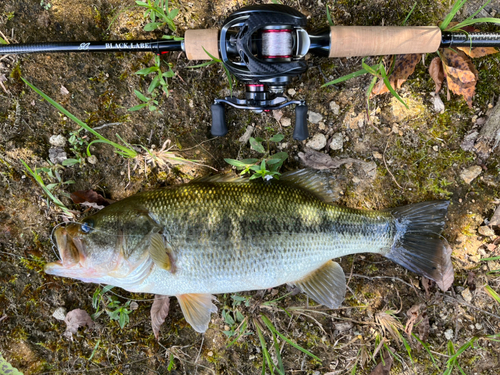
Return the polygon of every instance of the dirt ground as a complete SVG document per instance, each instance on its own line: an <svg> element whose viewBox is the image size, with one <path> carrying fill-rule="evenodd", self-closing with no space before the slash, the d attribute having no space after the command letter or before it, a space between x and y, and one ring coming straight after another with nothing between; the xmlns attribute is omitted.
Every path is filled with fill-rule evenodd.
<svg viewBox="0 0 500 375"><path fill-rule="evenodd" d="M366 118L366 91L372 76L365 75L328 88L319 88L327 81L361 69L361 58L330 59L308 56L309 70L286 88L289 99L305 99L312 114L309 121L310 139L300 142L292 139L294 111L288 107L279 114L226 110L229 134L221 138L210 137L212 100L229 94L229 84L219 63L196 70L180 51L163 56L164 62L171 63L175 76L169 79L169 95L158 95L160 113L143 109L134 113L126 110L140 103L133 90L145 92L152 80L133 73L154 64L152 53L40 54L0 57L0 304L0 352L10 364L26 374L96 373L101 374L262 374L263 353L254 322L264 313L279 331L321 359L312 359L280 339L281 358L287 374L369 374L387 351L381 341L391 348L396 358L389 374L442 374L456 351L474 337L479 339L455 359L466 374L499 374L500 346L490 335L500 334L500 306L485 289L486 284L500 294L499 261L481 260L500 255L498 227L487 226L500 202L500 168L498 147L480 155L470 145L470 133L481 132L500 99L500 54L474 59L479 77L472 108L460 97L440 91L446 110L436 114L431 100L434 84L426 68L435 54L426 56L399 92L409 109L388 94L370 100L370 124ZM22 160L31 168L50 168L53 176L40 172L44 182L80 220L93 209L72 203L70 192L92 189L115 201L141 191L182 183L207 174L229 172L232 168L223 159L259 157L248 145L238 140L251 124L255 127L253 135L267 138L280 132L285 138L272 152L285 151L290 155L281 170L293 170L303 166L300 158L311 146L332 157L360 159L329 171L337 204L358 208L381 209L433 199L451 200L444 236L452 246L455 281L451 289L445 293L390 261L375 255L346 256L340 260L350 286L342 308L332 311L308 302L303 294L291 294L274 303L264 304L288 294L287 288L239 293L248 303L236 304L232 295L218 295L219 307L205 335L198 334L186 323L175 298L157 343L152 332L150 317L151 296L112 289L121 304L134 300L138 307L129 315L130 321L123 329L105 313L95 318L96 329L80 328L72 338L65 337L66 324L53 316L54 311L80 309L95 314L92 301L97 285L45 275L42 265L56 259L50 233L64 216L24 167ZM163 35L142 30L147 21L133 0L5 0L0 3L0 30L11 43L64 41L150 39ZM61 135L68 139L80 128L22 82L22 76L108 139L158 150L168 139L177 155L206 165L175 166L164 169L127 160L113 152L112 147L101 143L90 146L94 159L88 159L85 149L94 136L81 130L73 142L60 146L68 158L81 159L75 166L55 167L50 164L51 136ZM310 31L327 25L326 4L336 25L401 25L414 1L347 0L325 1L284 0L307 16ZM189 28L220 28L227 16L240 7L261 2L234 0L203 2L171 1L170 6L180 11L175 21L179 37ZM449 1L418 0L408 25L437 25L453 4ZM419 317L429 318L414 328L428 345L428 351L404 333L408 309L420 304ZM233 329L220 312L238 312L249 322L246 334L234 344L225 332ZM497 0L482 10L480 17L495 16L500 10ZM481 3L471 1L458 16L459 20L475 12ZM272 359L278 361L269 330L264 332ZM400 332L408 347L383 327L385 323ZM233 88L236 96L244 96L242 83ZM324 139L338 147L320 146Z"/></svg>

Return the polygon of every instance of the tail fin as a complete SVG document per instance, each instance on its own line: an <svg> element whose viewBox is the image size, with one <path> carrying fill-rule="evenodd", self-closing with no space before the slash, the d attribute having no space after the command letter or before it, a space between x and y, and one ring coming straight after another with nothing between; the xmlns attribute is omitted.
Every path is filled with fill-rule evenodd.
<svg viewBox="0 0 500 375"><path fill-rule="evenodd" d="M444 292L452 285L454 278L453 266L451 262L451 249L447 241L440 234L444 228L449 201L430 201L397 208L390 210L395 219L396 234L393 246L385 256L409 270L435 281Z"/></svg>

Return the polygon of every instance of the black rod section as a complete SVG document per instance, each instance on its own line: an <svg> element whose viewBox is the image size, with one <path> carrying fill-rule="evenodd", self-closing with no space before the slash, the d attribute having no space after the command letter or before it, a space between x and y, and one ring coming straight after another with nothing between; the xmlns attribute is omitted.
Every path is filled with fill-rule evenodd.
<svg viewBox="0 0 500 375"><path fill-rule="evenodd" d="M446 47L446 48L461 47L500 47L500 33L489 33L477 32L465 34L466 33L455 33L443 32L442 35L441 48Z"/></svg>
<svg viewBox="0 0 500 375"><path fill-rule="evenodd" d="M132 40L130 41L87 42L71 42L22 44L0 45L0 54L46 53L79 52L152 52L159 54L175 51L183 51L183 41L161 40Z"/></svg>

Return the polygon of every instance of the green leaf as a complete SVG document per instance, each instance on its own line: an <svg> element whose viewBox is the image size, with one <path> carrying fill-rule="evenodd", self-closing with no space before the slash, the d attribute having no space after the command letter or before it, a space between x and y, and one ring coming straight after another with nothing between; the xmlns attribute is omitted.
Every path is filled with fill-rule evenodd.
<svg viewBox="0 0 500 375"><path fill-rule="evenodd" d="M144 26L144 30L147 31L151 31L155 30L159 28L163 25L163 23L157 22L152 22L150 23L149 23Z"/></svg>
<svg viewBox="0 0 500 375"><path fill-rule="evenodd" d="M270 138L270 141L277 143L282 141L284 139L284 135L280 134L275 134L274 136Z"/></svg>
<svg viewBox="0 0 500 375"><path fill-rule="evenodd" d="M334 26L334 23L331 17L330 10L329 11L329 7L330 6L326 5L326 11L327 19L329 26Z"/></svg>
<svg viewBox="0 0 500 375"><path fill-rule="evenodd" d="M136 72L135 73L135 74L140 75L147 75L153 72L158 70L156 66L152 66L154 67L150 67L142 69Z"/></svg>
<svg viewBox="0 0 500 375"><path fill-rule="evenodd" d="M0 44L4 44L4 45L8 44L6 40L4 40L1 36L0 38Z"/></svg>
<svg viewBox="0 0 500 375"><path fill-rule="evenodd" d="M246 166L246 164L241 161L235 159L225 158L224 160L229 164L234 166L239 169L245 168Z"/></svg>
<svg viewBox="0 0 500 375"><path fill-rule="evenodd" d="M143 103L138 105L137 105L128 109L128 111L136 111L141 109L147 106L149 104L145 103Z"/></svg>
<svg viewBox="0 0 500 375"><path fill-rule="evenodd" d="M332 81L330 81L326 83L321 86L322 88L327 86L332 85L343 82L350 79L360 76L364 74L368 73L365 69L361 69L361 70L354 72L336 79Z"/></svg>
<svg viewBox="0 0 500 375"><path fill-rule="evenodd" d="M138 90L134 90L135 95L142 101L144 102L148 102L150 99L148 98L143 94L139 91Z"/></svg>
<svg viewBox="0 0 500 375"><path fill-rule="evenodd" d="M256 151L260 153L265 153L265 150L262 144L263 143L258 142L255 138L251 137L250 137L249 141L250 141L251 148Z"/></svg>
<svg viewBox="0 0 500 375"><path fill-rule="evenodd" d="M72 166L81 162L80 161L79 159L67 159L62 162L63 167L64 166Z"/></svg>
<svg viewBox="0 0 500 375"><path fill-rule="evenodd" d="M173 19L178 15L179 11L179 9L172 9L174 10L170 11L169 16L168 14L169 18Z"/></svg>
<svg viewBox="0 0 500 375"><path fill-rule="evenodd" d="M148 4L142 1L136 0L136 4L140 6L147 7L148 5Z"/></svg>
<svg viewBox="0 0 500 375"><path fill-rule="evenodd" d="M155 90L154 89L160 85L160 75L157 75L152 81L149 87L148 88L148 92L151 93Z"/></svg>
<svg viewBox="0 0 500 375"><path fill-rule="evenodd" d="M485 285L486 292L496 301L500 304L500 297L489 285Z"/></svg>

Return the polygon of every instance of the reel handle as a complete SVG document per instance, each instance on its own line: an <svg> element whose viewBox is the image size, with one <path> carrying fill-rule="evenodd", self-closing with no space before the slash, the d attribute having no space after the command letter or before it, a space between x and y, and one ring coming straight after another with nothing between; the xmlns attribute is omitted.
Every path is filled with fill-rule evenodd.
<svg viewBox="0 0 500 375"><path fill-rule="evenodd" d="M228 130L225 117L225 108L224 104L220 103L211 104L212 120L211 135L218 137L224 136L227 134Z"/></svg>
<svg viewBox="0 0 500 375"><path fill-rule="evenodd" d="M308 138L309 134L307 124L307 116L308 106L305 104L300 104L295 107L295 126L293 134L293 137L295 140L302 141Z"/></svg>

